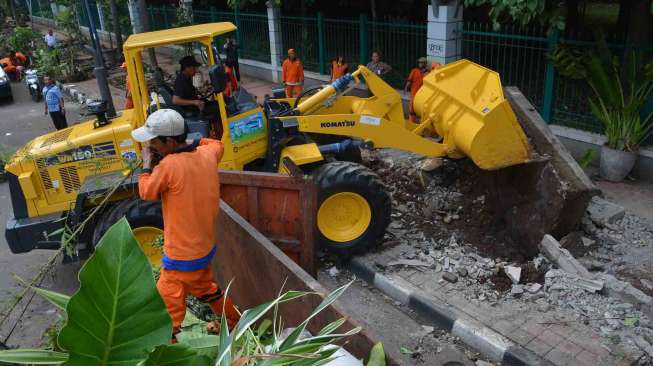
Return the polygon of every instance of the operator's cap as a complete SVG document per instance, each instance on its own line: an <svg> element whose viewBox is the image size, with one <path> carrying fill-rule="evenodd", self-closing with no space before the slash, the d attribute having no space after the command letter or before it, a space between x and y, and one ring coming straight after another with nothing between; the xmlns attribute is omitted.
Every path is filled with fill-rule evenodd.
<svg viewBox="0 0 653 366"><path fill-rule="evenodd" d="M181 58L179 62L182 70L188 67L197 67L202 65L191 55Z"/></svg>
<svg viewBox="0 0 653 366"><path fill-rule="evenodd" d="M427 61L427 58L425 57L421 57L419 58L418 58L417 62L420 63L425 63L426 65Z"/></svg>
<svg viewBox="0 0 653 366"><path fill-rule="evenodd" d="M184 119L181 114L174 110L170 109L160 109L150 115L145 122L144 126L136 129L131 132L133 139L139 142L144 142L149 141L157 137L176 136L181 135L185 132Z"/></svg>
<svg viewBox="0 0 653 366"><path fill-rule="evenodd" d="M296 53L295 49L293 48L291 48L287 50L287 52L288 54L293 53L293 54Z"/></svg>

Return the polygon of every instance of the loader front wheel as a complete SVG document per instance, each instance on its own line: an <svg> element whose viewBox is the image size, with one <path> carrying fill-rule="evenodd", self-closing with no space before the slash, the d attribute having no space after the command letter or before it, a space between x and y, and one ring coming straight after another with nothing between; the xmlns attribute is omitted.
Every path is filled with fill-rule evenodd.
<svg viewBox="0 0 653 366"><path fill-rule="evenodd" d="M128 199L118 203L107 210L101 218L99 223L94 230L93 239L94 246L98 244L100 239L109 228L124 216L127 219L138 242L152 266L157 267L161 265L162 259L163 219L161 206L161 202L149 202L138 199Z"/></svg>
<svg viewBox="0 0 653 366"><path fill-rule="evenodd" d="M318 188L318 202L317 223L320 245L344 257L364 252L380 242L390 221L391 201L383 183L377 175L362 165L350 162L339 161L324 164L315 171L314 175Z"/></svg>

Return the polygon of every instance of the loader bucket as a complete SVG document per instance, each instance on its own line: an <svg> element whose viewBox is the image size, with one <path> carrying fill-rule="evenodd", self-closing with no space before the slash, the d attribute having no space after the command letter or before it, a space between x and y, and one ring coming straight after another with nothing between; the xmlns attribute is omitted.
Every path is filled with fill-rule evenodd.
<svg viewBox="0 0 653 366"><path fill-rule="evenodd" d="M432 71L424 77L423 85L415 96L414 109L423 122L428 121L435 132L444 139L448 156L455 158L465 156L469 157L479 168L490 170L520 164L529 161L529 147L527 139L513 111L504 96L499 74L467 60L460 60Z"/></svg>

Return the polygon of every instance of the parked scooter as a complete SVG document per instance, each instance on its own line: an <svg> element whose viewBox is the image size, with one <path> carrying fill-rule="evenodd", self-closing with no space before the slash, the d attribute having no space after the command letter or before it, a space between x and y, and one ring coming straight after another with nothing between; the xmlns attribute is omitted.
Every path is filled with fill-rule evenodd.
<svg viewBox="0 0 653 366"><path fill-rule="evenodd" d="M27 86L33 101L38 102L42 99L42 83L40 79L36 69L29 69L25 71L25 82Z"/></svg>

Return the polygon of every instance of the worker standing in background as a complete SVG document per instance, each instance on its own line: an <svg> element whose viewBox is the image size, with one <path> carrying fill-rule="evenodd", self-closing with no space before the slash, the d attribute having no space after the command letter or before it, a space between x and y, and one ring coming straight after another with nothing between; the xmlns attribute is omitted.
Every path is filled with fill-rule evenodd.
<svg viewBox="0 0 653 366"><path fill-rule="evenodd" d="M224 44L223 49L226 55L226 63L231 63L237 82L240 82L239 63L239 58L238 51L240 48L239 44L235 43L233 37L227 37L226 43Z"/></svg>
<svg viewBox="0 0 653 366"><path fill-rule="evenodd" d="M125 104L124 109L133 109L134 107L129 80L127 73L126 72L125 78ZM127 72L126 67L127 67L126 62L123 62L120 68Z"/></svg>
<svg viewBox="0 0 653 366"><path fill-rule="evenodd" d="M422 57L417 60L417 67L413 68L410 72L408 76L404 89L407 93L410 87L410 113L409 117L411 122L416 122L417 118L415 113L413 104L415 96L417 92L423 83L423 77L430 71L427 67L427 59L424 57Z"/></svg>
<svg viewBox="0 0 653 366"><path fill-rule="evenodd" d="M297 58L295 50L291 48L288 51L288 58L282 63L282 78L285 88L287 98L291 98L299 96L303 90L304 76L304 71L302 62Z"/></svg>
<svg viewBox="0 0 653 366"><path fill-rule="evenodd" d="M237 77L234 72L235 70L235 65L230 61L226 61L224 66L225 72L227 76L227 82L225 86L224 94L227 96L232 96L233 92L238 90L238 82Z"/></svg>
<svg viewBox="0 0 653 366"><path fill-rule="evenodd" d="M381 57L379 51L374 51L372 54L371 61L367 64L367 68L369 69L378 76L382 78L392 70L391 66L381 61Z"/></svg>
<svg viewBox="0 0 653 366"><path fill-rule="evenodd" d="M68 127L65 112L64 100L60 90L54 81L51 76L46 75L43 80L45 85L42 92L45 105L45 109L44 114L50 116L56 129L60 130Z"/></svg>
<svg viewBox="0 0 653 366"><path fill-rule="evenodd" d="M181 114L171 109L161 109L151 114L143 126L132 131L132 136L136 141L150 144L142 149L143 170L138 183L140 197L144 200L155 201L160 199L162 203L164 227L163 262L157 286L173 322L173 337L179 331L186 312L186 296L190 294L209 305L215 314L220 315L224 312L230 329L236 325L240 317L230 298L224 295L214 278L211 262L217 250L216 233L220 200L220 188L217 167L223 155L223 142L205 138L191 144L187 144L184 120ZM152 150L163 157L155 168L152 164Z"/></svg>
<svg viewBox="0 0 653 366"><path fill-rule="evenodd" d="M44 37L44 41L48 49L52 50L52 49L56 48L57 44L57 40L54 34L52 29L49 29L47 33Z"/></svg>
<svg viewBox="0 0 653 366"><path fill-rule="evenodd" d="M332 82L346 74L348 70L348 66L346 62L345 63L344 58L341 54L332 62L331 69L331 82Z"/></svg>

